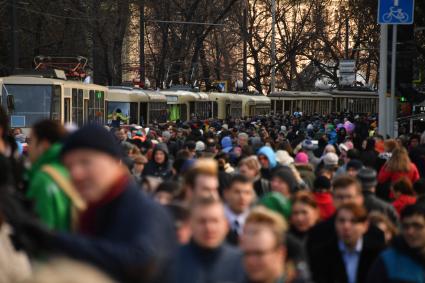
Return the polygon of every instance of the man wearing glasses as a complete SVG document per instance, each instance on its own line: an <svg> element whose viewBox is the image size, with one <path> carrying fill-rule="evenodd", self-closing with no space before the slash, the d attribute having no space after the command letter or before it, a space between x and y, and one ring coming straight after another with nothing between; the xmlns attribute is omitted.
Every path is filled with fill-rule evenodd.
<svg viewBox="0 0 425 283"><path fill-rule="evenodd" d="M401 228L402 226L401 236L395 239L391 247L382 253L374 265L369 275L367 282L379 283L384 282L389 283L398 282L421 283L425 282L425 206L416 204L405 208L401 214Z"/></svg>
<svg viewBox="0 0 425 283"><path fill-rule="evenodd" d="M241 248L243 252L243 263L247 278L247 282L266 283L279 283L288 282L285 277L285 268L286 254L285 237L286 224L281 216L263 207L256 207L249 215L246 221L241 241Z"/></svg>

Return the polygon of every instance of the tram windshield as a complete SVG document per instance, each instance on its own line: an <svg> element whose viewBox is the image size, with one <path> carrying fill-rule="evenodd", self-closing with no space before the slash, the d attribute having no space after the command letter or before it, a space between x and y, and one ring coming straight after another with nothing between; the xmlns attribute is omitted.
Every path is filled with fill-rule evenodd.
<svg viewBox="0 0 425 283"><path fill-rule="evenodd" d="M24 127L22 128L30 127L39 120L46 119L60 120L60 86L46 85L25 85L10 84L4 85L3 96L6 98L6 96L13 97L14 104L12 109L5 104L6 99L3 98L3 107L9 110L11 119L11 127Z"/></svg>

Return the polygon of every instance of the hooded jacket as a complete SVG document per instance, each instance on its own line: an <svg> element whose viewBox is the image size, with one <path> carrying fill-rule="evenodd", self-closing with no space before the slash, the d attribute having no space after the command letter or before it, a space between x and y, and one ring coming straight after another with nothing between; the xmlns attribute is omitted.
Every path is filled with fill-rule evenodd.
<svg viewBox="0 0 425 283"><path fill-rule="evenodd" d="M233 149L232 145L232 141L230 137L229 136L225 136L221 141L222 151L228 153Z"/></svg>
<svg viewBox="0 0 425 283"><path fill-rule="evenodd" d="M272 171L278 164L276 158L275 153L272 148L271 148L267 146L264 146L260 148L257 154L258 155L265 155L269 162L269 168L261 168L261 176L266 179L269 180L270 180Z"/></svg>
<svg viewBox="0 0 425 283"><path fill-rule="evenodd" d="M27 197L35 202L35 212L48 227L55 230L66 231L70 230L71 226L71 209L72 203L61 187L57 184L49 174L43 171L43 167L48 165L54 169L65 178L69 180L69 175L66 169L60 162L60 153L62 146L59 144L54 144L36 161L28 172L28 184Z"/></svg>
<svg viewBox="0 0 425 283"><path fill-rule="evenodd" d="M269 162L270 169L272 169L276 167L277 165L276 156L275 158L275 153L272 148L267 146L264 146L260 148L257 154L258 155L262 155L266 156Z"/></svg>
<svg viewBox="0 0 425 283"><path fill-rule="evenodd" d="M169 154L168 149L166 145L161 143L156 146L152 153L152 160L149 161L143 171L142 175L145 176L151 176L161 178L164 180L170 179L172 177L172 173L171 166L169 159ZM155 163L154 157L157 151L162 151L165 155L165 159L164 163L160 164L156 162Z"/></svg>

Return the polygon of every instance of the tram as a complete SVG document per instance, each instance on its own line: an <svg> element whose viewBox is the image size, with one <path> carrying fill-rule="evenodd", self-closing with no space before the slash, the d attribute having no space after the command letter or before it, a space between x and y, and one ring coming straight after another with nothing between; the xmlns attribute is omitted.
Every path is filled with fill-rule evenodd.
<svg viewBox="0 0 425 283"><path fill-rule="evenodd" d="M271 100L271 108L273 112L277 114L292 113L301 111L306 115L310 115L316 113L323 115L324 114L330 113L333 98L331 94L323 92L314 92L292 91L284 91L282 92L278 92L272 93L268 96Z"/></svg>
<svg viewBox="0 0 425 283"><path fill-rule="evenodd" d="M359 114L366 114L371 113L373 114L378 113L379 103L379 96L377 92L369 91L362 91L340 90L333 90L329 92L333 98L332 108L332 112L351 112Z"/></svg>
<svg viewBox="0 0 425 283"><path fill-rule="evenodd" d="M166 98L164 95L159 92L142 90L137 88L117 86L108 86L107 117L108 124L112 122L112 119L119 117L120 121L126 124L131 124L144 125L152 123L166 123L168 116L168 112Z"/></svg>
<svg viewBox="0 0 425 283"><path fill-rule="evenodd" d="M108 87L61 78L33 75L19 75L0 78L0 85L1 103L11 117L11 127L30 128L37 120L49 118L64 123L73 123L80 126L88 122L96 122L102 124L109 123L118 117L122 123L145 125L179 120L186 121L196 117L200 119L216 118L221 119L263 115L302 112L306 115L317 113L323 115L333 112L343 112L350 111L354 113L364 114L368 113L375 114L378 110L378 96L377 92L337 90L326 92L286 91L272 93L268 96L260 95L193 91L189 89L169 89L160 91L146 90L131 87L113 86Z"/></svg>
<svg viewBox="0 0 425 283"><path fill-rule="evenodd" d="M173 121L180 120L185 121L191 119L194 115L200 119L206 119L212 117L212 109L209 97L206 93L200 92L195 92L184 90L167 90L159 92L164 95L165 95L168 106L169 116L169 120Z"/></svg>
<svg viewBox="0 0 425 283"><path fill-rule="evenodd" d="M105 124L105 105L108 88L98 85L60 79L29 76L10 76L1 78L2 83L1 90L2 106L7 110L10 117L11 127L29 128L37 121L43 119L50 119L59 121L62 123L72 123L81 126L89 121Z"/></svg>

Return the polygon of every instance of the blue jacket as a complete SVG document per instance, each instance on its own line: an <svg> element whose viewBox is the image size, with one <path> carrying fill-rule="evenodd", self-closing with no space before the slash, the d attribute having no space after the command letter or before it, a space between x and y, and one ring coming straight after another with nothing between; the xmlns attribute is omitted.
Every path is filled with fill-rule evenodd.
<svg viewBox="0 0 425 283"><path fill-rule="evenodd" d="M406 243L402 239L398 238L394 242L393 246L382 253L369 274L367 282L371 283L425 283L425 257L415 252L408 248Z"/></svg>
<svg viewBox="0 0 425 283"><path fill-rule="evenodd" d="M164 209L140 192L134 183L130 182L122 193L105 206L101 207L96 215L96 237L88 237L65 233L61 233L54 237L53 242L54 248L71 257L91 263L108 273L120 282L167 283L172 277L172 258L176 250L175 234L170 217Z"/></svg>
<svg viewBox="0 0 425 283"><path fill-rule="evenodd" d="M277 166L277 162L276 160L275 153L272 148L267 146L264 146L260 148L257 154L258 155L262 155L266 156L269 161L270 169L272 169Z"/></svg>
<svg viewBox="0 0 425 283"><path fill-rule="evenodd" d="M180 248L176 262L176 272L175 283L192 283L223 282L236 283L243 282L244 278L244 272L243 272L241 252L237 249L225 244L216 249L204 249L192 242L187 245Z"/></svg>

